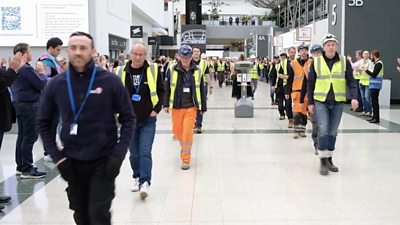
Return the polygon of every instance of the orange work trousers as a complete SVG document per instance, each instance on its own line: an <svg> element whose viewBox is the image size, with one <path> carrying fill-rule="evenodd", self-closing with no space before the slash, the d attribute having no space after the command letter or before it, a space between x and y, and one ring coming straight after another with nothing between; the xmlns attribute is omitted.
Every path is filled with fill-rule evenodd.
<svg viewBox="0 0 400 225"><path fill-rule="evenodd" d="M193 126L195 122L197 113L197 107L190 107L192 108L176 109L172 109L172 122L173 132L176 139L180 142L181 148L181 158L182 162L186 163L190 163L191 157L191 152L193 141Z"/></svg>
<svg viewBox="0 0 400 225"><path fill-rule="evenodd" d="M293 101L294 106L293 109L294 112L304 114L302 115L307 115L307 105L308 103L307 96L305 96L303 105L300 102L300 100L301 92L297 91L291 93L291 97Z"/></svg>

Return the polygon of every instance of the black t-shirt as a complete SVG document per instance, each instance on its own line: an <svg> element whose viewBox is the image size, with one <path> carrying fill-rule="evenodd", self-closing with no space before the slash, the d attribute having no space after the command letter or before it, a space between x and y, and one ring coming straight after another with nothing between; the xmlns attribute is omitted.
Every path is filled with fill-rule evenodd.
<svg viewBox="0 0 400 225"><path fill-rule="evenodd" d="M194 77L192 71L191 71L187 73L186 72L184 76L180 75L179 76L180 80L182 85L181 84L182 89L180 90L181 92L181 102L180 104L182 108L190 108L194 106L194 104L192 96L192 88L194 81L193 82Z"/></svg>

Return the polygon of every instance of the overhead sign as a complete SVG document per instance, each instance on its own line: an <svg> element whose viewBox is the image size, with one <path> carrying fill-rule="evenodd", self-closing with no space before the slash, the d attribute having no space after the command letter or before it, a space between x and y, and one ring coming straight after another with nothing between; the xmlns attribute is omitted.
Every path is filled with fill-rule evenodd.
<svg viewBox="0 0 400 225"><path fill-rule="evenodd" d="M157 37L148 37L148 45L157 45Z"/></svg>
<svg viewBox="0 0 400 225"><path fill-rule="evenodd" d="M302 28L297 28L296 31L296 41L311 41L312 33L312 28L310 27L300 27Z"/></svg>
<svg viewBox="0 0 400 225"><path fill-rule="evenodd" d="M181 43L183 44L196 45L206 45L206 37L207 39L206 30L206 26L204 25L183 25L182 28Z"/></svg>
<svg viewBox="0 0 400 225"><path fill-rule="evenodd" d="M283 37L281 36L277 36L273 38L273 46L278 47L283 47Z"/></svg>
<svg viewBox="0 0 400 225"><path fill-rule="evenodd" d="M130 37L133 38L143 38L143 26L130 26Z"/></svg>

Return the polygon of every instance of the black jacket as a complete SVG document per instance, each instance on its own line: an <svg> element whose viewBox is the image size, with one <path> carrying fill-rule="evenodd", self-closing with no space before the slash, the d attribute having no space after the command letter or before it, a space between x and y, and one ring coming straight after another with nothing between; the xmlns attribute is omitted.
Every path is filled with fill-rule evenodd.
<svg viewBox="0 0 400 225"><path fill-rule="evenodd" d="M180 104L181 100L181 90L183 90L183 86L181 77L185 75L186 72L184 72L180 61L174 66L174 70L178 71L178 76L175 91L174 97L173 108L181 108ZM169 100L171 93L170 83L171 81L171 72L173 71L168 70L168 72L165 83L165 88L164 107L169 107ZM200 111L207 111L206 100L206 94L204 88L204 83L203 76L200 76L200 90L201 96L202 110ZM195 83L195 78L191 79L192 83L191 88L192 97L194 105L198 108L199 106L196 96ZM194 77L194 71L198 70L198 68L194 63L192 60L190 69L192 72Z"/></svg>
<svg viewBox="0 0 400 225"><path fill-rule="evenodd" d="M10 69L7 70L7 71L0 69L0 132L6 132L10 130L12 126L12 123L15 122L15 114L13 114L13 109L9 92L7 88L7 87L11 86L12 82L17 78L17 74L14 70Z"/></svg>
<svg viewBox="0 0 400 225"><path fill-rule="evenodd" d="M164 86L164 80L159 69L156 77L157 94L160 101L153 107L151 100L150 91L148 84L147 77L147 72L145 72L143 77L141 81L139 93L141 97L140 102L131 101L135 113L137 117L137 123L143 122L148 119L149 116L153 110L157 113L161 111L165 93ZM129 96L131 96L135 93L131 75L129 71L130 70L132 61L128 61L124 69L126 73L125 81L125 85L129 93ZM149 66L148 62L145 60L142 70L146 71Z"/></svg>
<svg viewBox="0 0 400 225"><path fill-rule="evenodd" d="M113 155L120 158L124 158L133 135L135 124L135 117L128 93L124 87L119 77L112 73L97 67L97 72L92 89L84 107L77 121L78 127L78 135L70 135L71 125L73 122L73 115L70 104L66 78L66 72L60 74L51 79L46 86L42 98L39 114L38 123L40 132L45 150L50 154L55 163L64 157L70 158L82 161L92 161L106 156ZM93 61L86 66L84 73L79 74L73 70L72 64L68 67L71 69L71 81L77 112L86 94L94 65ZM64 145L62 151L58 151L55 141L55 132L51 129L57 110L60 114L62 127L60 134L60 138ZM119 137L115 115L119 114L118 121L122 124L120 130L120 135Z"/></svg>

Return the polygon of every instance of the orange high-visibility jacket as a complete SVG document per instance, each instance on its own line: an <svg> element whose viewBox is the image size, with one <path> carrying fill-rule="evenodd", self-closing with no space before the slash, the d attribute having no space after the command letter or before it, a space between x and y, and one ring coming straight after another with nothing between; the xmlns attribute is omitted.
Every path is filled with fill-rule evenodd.
<svg viewBox="0 0 400 225"><path fill-rule="evenodd" d="M292 67L294 72L294 75L292 87L292 91L300 91L302 88L302 83L305 75L306 77L307 75L305 74L309 72L308 71L311 65L311 61L309 58L304 64L304 66L301 66L301 65L298 60L299 59L295 59L292 63Z"/></svg>

